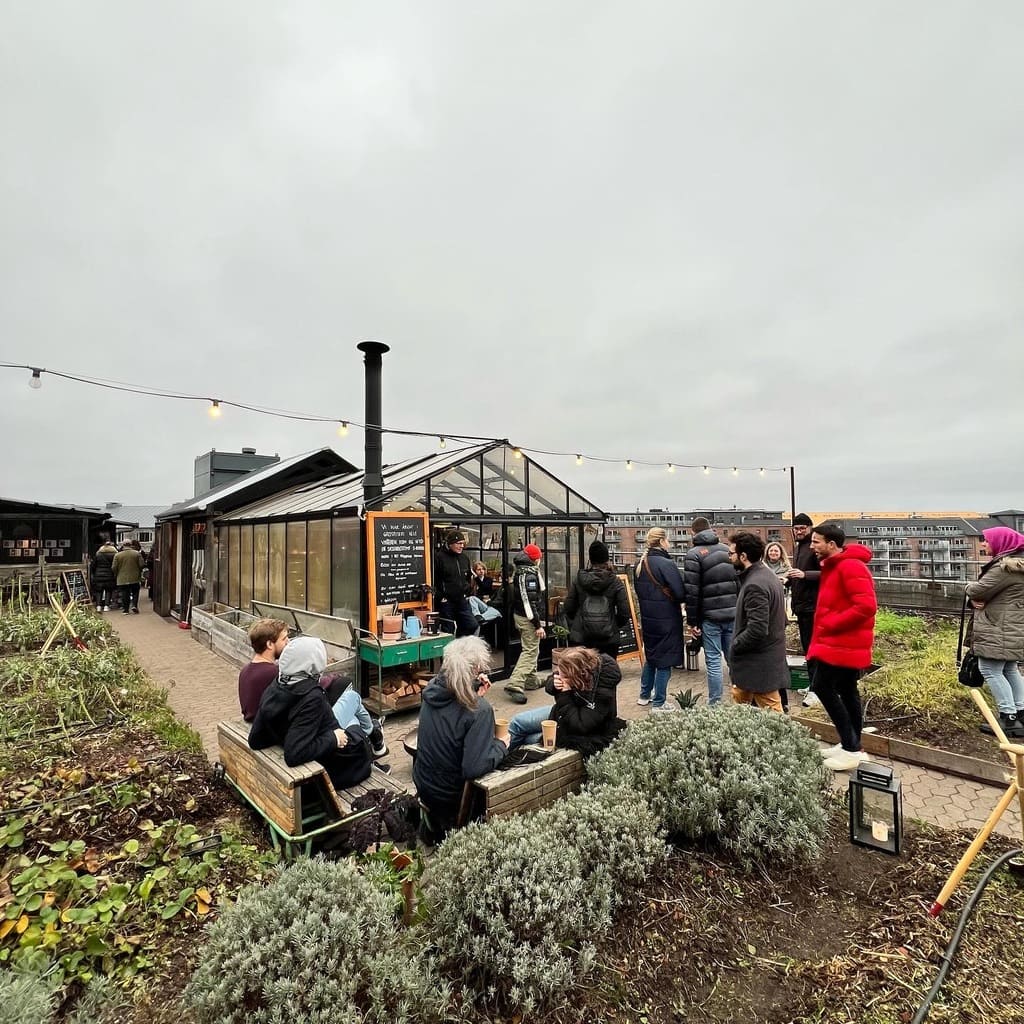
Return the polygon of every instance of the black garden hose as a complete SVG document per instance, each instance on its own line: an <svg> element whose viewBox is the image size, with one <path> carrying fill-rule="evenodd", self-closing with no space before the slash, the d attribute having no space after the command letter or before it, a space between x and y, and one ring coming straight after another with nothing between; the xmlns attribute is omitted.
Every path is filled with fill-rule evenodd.
<svg viewBox="0 0 1024 1024"><path fill-rule="evenodd" d="M943 984L948 973L969 919L982 893L994 874L1004 863L1018 856L1024 856L1024 849L1016 849L999 857L983 874L963 909L952 937L942 957L942 964L931 989L912 1020L911 1024L923 1024L930 1010L932 1004Z"/></svg>

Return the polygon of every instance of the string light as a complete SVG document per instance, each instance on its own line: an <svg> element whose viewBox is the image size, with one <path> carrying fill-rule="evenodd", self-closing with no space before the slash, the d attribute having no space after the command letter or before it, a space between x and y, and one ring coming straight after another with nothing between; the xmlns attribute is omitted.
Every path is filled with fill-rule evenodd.
<svg viewBox="0 0 1024 1024"><path fill-rule="evenodd" d="M569 451L558 451L512 446L507 438L451 433L439 434L434 431L410 430L374 424L365 424L354 420L261 406L221 399L210 399L201 395L184 393L143 385L86 376L24 364L0 362L0 367L30 371L29 386L34 390L41 389L43 372L60 378L109 390L177 400L209 403L208 414L213 419L221 418L224 406L273 417L303 422L335 424L338 436L347 437L350 426L406 437L437 437L441 449L447 448L447 439L453 439L467 444L480 443L504 444L511 446L514 459L521 460L525 454L574 457L578 467L586 460L596 463L622 463L621 459ZM741 468L753 471L755 467L696 465L681 463L637 460L625 459L626 470L632 471L635 466L655 467L664 466L673 474L677 469L700 469L708 476L712 469L731 469L732 475L738 475ZM766 472L789 473L789 467L761 467L756 470L762 478Z"/></svg>

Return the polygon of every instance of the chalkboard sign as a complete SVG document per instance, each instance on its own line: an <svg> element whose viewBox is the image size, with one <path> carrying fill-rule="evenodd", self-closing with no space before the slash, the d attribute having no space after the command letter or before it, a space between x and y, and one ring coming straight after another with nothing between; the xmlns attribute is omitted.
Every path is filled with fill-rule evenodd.
<svg viewBox="0 0 1024 1024"><path fill-rule="evenodd" d="M367 517L368 589L371 626L375 626L377 608L384 606L389 608L397 603L399 607L425 607L424 587L430 584L430 560L427 556L429 530L428 513L368 512Z"/></svg>
<svg viewBox="0 0 1024 1024"><path fill-rule="evenodd" d="M636 596L629 575L619 573L618 578L622 581L627 594L630 611L630 617L620 630L619 637L619 649L618 660L639 659L642 663L644 659L642 633L639 625Z"/></svg>
<svg viewBox="0 0 1024 1024"><path fill-rule="evenodd" d="M80 605L89 604L91 599L87 581L84 572L80 570L69 570L61 573L64 588L67 593L69 600L73 599Z"/></svg>

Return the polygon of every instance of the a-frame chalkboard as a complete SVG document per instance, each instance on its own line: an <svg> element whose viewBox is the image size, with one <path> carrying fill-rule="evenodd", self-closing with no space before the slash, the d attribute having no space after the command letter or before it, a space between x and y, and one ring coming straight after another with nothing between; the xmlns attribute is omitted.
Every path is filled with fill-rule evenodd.
<svg viewBox="0 0 1024 1024"><path fill-rule="evenodd" d="M367 512L367 547L368 605L370 611L371 629L376 629L376 610L381 607L425 607L425 589L431 583L431 560L429 556L429 517L427 513L407 512Z"/></svg>
<svg viewBox="0 0 1024 1024"><path fill-rule="evenodd" d="M630 612L630 618L620 631L618 660L638 659L643 663L644 657L642 634L639 623L636 596L629 575L619 573L618 578L622 581L627 593Z"/></svg>
<svg viewBox="0 0 1024 1024"><path fill-rule="evenodd" d="M88 605L91 599L87 580L84 572L79 569L61 572L61 578L69 600L75 600L79 606Z"/></svg>

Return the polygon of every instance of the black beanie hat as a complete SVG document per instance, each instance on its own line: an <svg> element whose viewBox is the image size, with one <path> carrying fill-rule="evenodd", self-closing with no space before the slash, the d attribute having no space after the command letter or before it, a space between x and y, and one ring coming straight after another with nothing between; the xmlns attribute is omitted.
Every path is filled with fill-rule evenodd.
<svg viewBox="0 0 1024 1024"><path fill-rule="evenodd" d="M608 563L609 559L609 551L605 543L599 540L596 540L590 544L588 552L591 565L599 565Z"/></svg>
<svg viewBox="0 0 1024 1024"><path fill-rule="evenodd" d="M799 513L794 516L793 521L793 526L802 525L810 527L813 523L810 517L804 513Z"/></svg>

